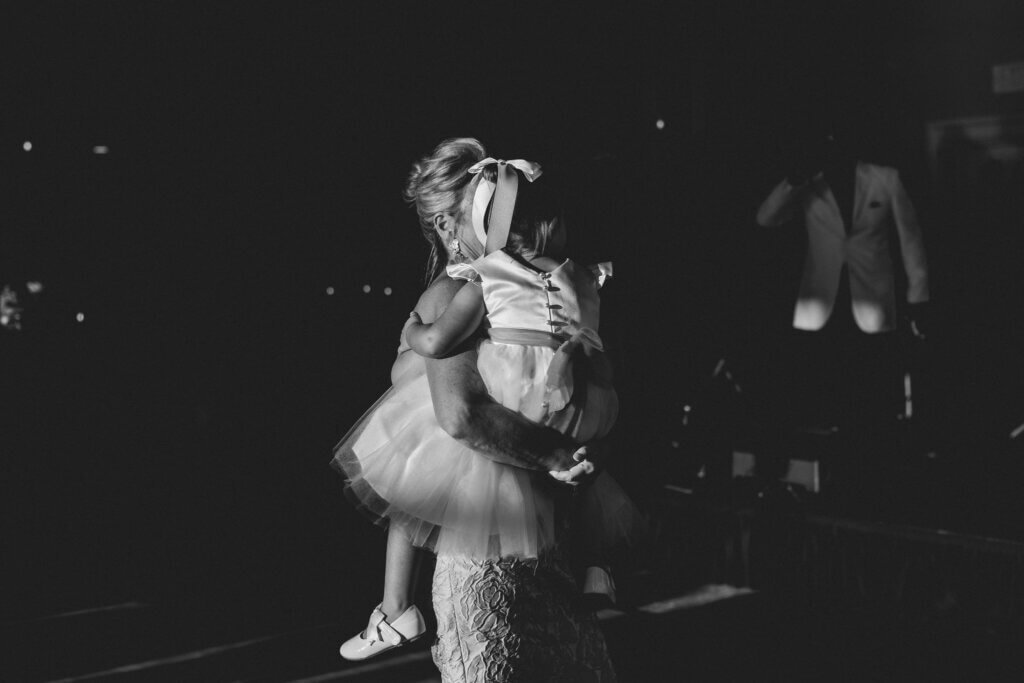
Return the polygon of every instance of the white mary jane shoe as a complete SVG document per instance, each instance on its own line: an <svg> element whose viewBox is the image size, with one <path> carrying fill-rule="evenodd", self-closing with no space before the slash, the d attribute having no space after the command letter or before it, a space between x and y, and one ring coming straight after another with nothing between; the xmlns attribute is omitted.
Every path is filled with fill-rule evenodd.
<svg viewBox="0 0 1024 683"><path fill-rule="evenodd" d="M372 612L366 629L342 644L339 650L341 656L346 660L357 661L373 657L416 640L424 634L426 627L422 614L415 605L411 606L390 624L386 620L379 604Z"/></svg>

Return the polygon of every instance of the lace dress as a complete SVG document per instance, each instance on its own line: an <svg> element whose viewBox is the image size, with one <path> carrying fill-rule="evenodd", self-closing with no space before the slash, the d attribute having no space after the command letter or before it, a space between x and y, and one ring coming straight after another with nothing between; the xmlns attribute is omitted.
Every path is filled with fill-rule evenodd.
<svg viewBox="0 0 1024 683"><path fill-rule="evenodd" d="M438 624L437 637L431 653L444 683L613 683L616 678L596 617L580 604L580 593L568 570L565 558L557 549L533 559L506 558L498 560L479 561L452 556L438 555L433 581L433 604Z"/></svg>

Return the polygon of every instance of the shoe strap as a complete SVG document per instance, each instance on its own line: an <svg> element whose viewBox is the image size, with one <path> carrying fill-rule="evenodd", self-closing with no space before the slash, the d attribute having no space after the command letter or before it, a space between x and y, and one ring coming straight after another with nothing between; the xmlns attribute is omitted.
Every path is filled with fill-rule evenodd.
<svg viewBox="0 0 1024 683"><path fill-rule="evenodd" d="M377 640L395 646L399 645L407 639L399 632L390 624L386 620L384 613L377 607L371 615L364 637L370 640Z"/></svg>
<svg viewBox="0 0 1024 683"><path fill-rule="evenodd" d="M376 631L377 639L394 646L400 645L405 639L393 626L383 619L376 625Z"/></svg>

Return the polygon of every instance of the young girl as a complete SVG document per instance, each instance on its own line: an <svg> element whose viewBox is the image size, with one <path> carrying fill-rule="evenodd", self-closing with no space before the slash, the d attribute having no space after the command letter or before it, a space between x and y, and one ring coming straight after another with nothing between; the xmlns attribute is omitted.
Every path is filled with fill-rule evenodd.
<svg viewBox="0 0 1024 683"><path fill-rule="evenodd" d="M498 185L484 177L477 187L473 214L474 228L485 247L485 256L471 262L463 258L448 266L448 276L469 281L473 286L462 288L440 318L427 326L414 311L403 332L412 350L433 359L448 355L477 330L486 314L489 339L480 344L478 368L492 398L534 421L560 429L581 443L606 435L617 417L618 398L611 384L611 374L597 330L599 321L599 289L612 273L610 262L584 268L564 256L566 231L556 195L542 184L519 191L517 166L531 183L540 177L540 166L523 161L505 162L486 159L469 169L476 174L497 166ZM576 389L574 375L582 372L587 382Z"/></svg>
<svg viewBox="0 0 1024 683"><path fill-rule="evenodd" d="M551 193L541 186L518 189L517 166L531 182L540 176L540 167L526 162L499 162L487 158L468 171L480 175L473 204L472 225L487 254L471 262L465 257L449 266L448 275L468 280L440 318L426 326L414 312L403 331L403 342L425 357L448 355L479 328L486 311L490 340L480 343L478 367L489 392L498 402L536 422L559 430L581 443L605 435L617 417L617 401L597 330L599 315L598 288L611 272L610 263L589 270L561 257L566 232ZM513 556L531 558L554 545L552 501L534 472L490 460L452 439L437 426L425 376L405 380L399 375L394 385L339 444L335 461L349 477L348 491L362 508L390 522L387 574L394 562L407 562L413 546L479 559ZM580 493L583 525L578 530L590 562L603 565L607 550L627 537L635 521L632 503L608 475L601 474ZM381 608L374 611L367 629L342 645L342 657L364 659L412 640L424 632L423 620L415 606L389 618ZM589 568L585 588L613 597L611 578L602 565ZM408 591L408 586L391 586L385 580L385 602L389 589ZM457 243L449 246L456 255L463 251Z"/></svg>

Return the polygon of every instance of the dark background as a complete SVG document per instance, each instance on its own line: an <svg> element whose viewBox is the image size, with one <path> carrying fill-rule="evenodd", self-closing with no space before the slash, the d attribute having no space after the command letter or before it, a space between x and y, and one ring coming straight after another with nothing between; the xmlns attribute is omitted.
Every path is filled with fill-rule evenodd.
<svg viewBox="0 0 1024 683"><path fill-rule="evenodd" d="M1012 1L727 2L537 5L313 2L299 3L18 3L0 16L0 280L43 282L19 333L0 330L3 401L0 478L6 580L0 602L14 616L31 616L123 599L188 600L236 598L277 614L330 613L362 591L376 594L384 537L345 505L340 480L328 467L331 446L385 388L401 323L419 295L427 249L400 194L410 163L446 136L475 135L497 156L534 158L571 179L571 250L580 260L613 259L617 276L604 295L604 334L615 352L624 407L618 431L630 458L622 477L640 501L662 482L681 409L725 356L753 394L770 339L787 328L800 265L800 231L767 234L752 223L757 203L782 174L785 139L826 119L854 129L871 159L900 167L921 214L931 264L937 331L934 365L941 447L959 470L998 480L1015 454L1005 435L1024 418L1019 260L1021 253L1020 175L993 186L987 200L942 195L928 172L924 123L935 119L1022 113L1024 96L991 94L991 64L1021 59L1022 6Z"/></svg>

